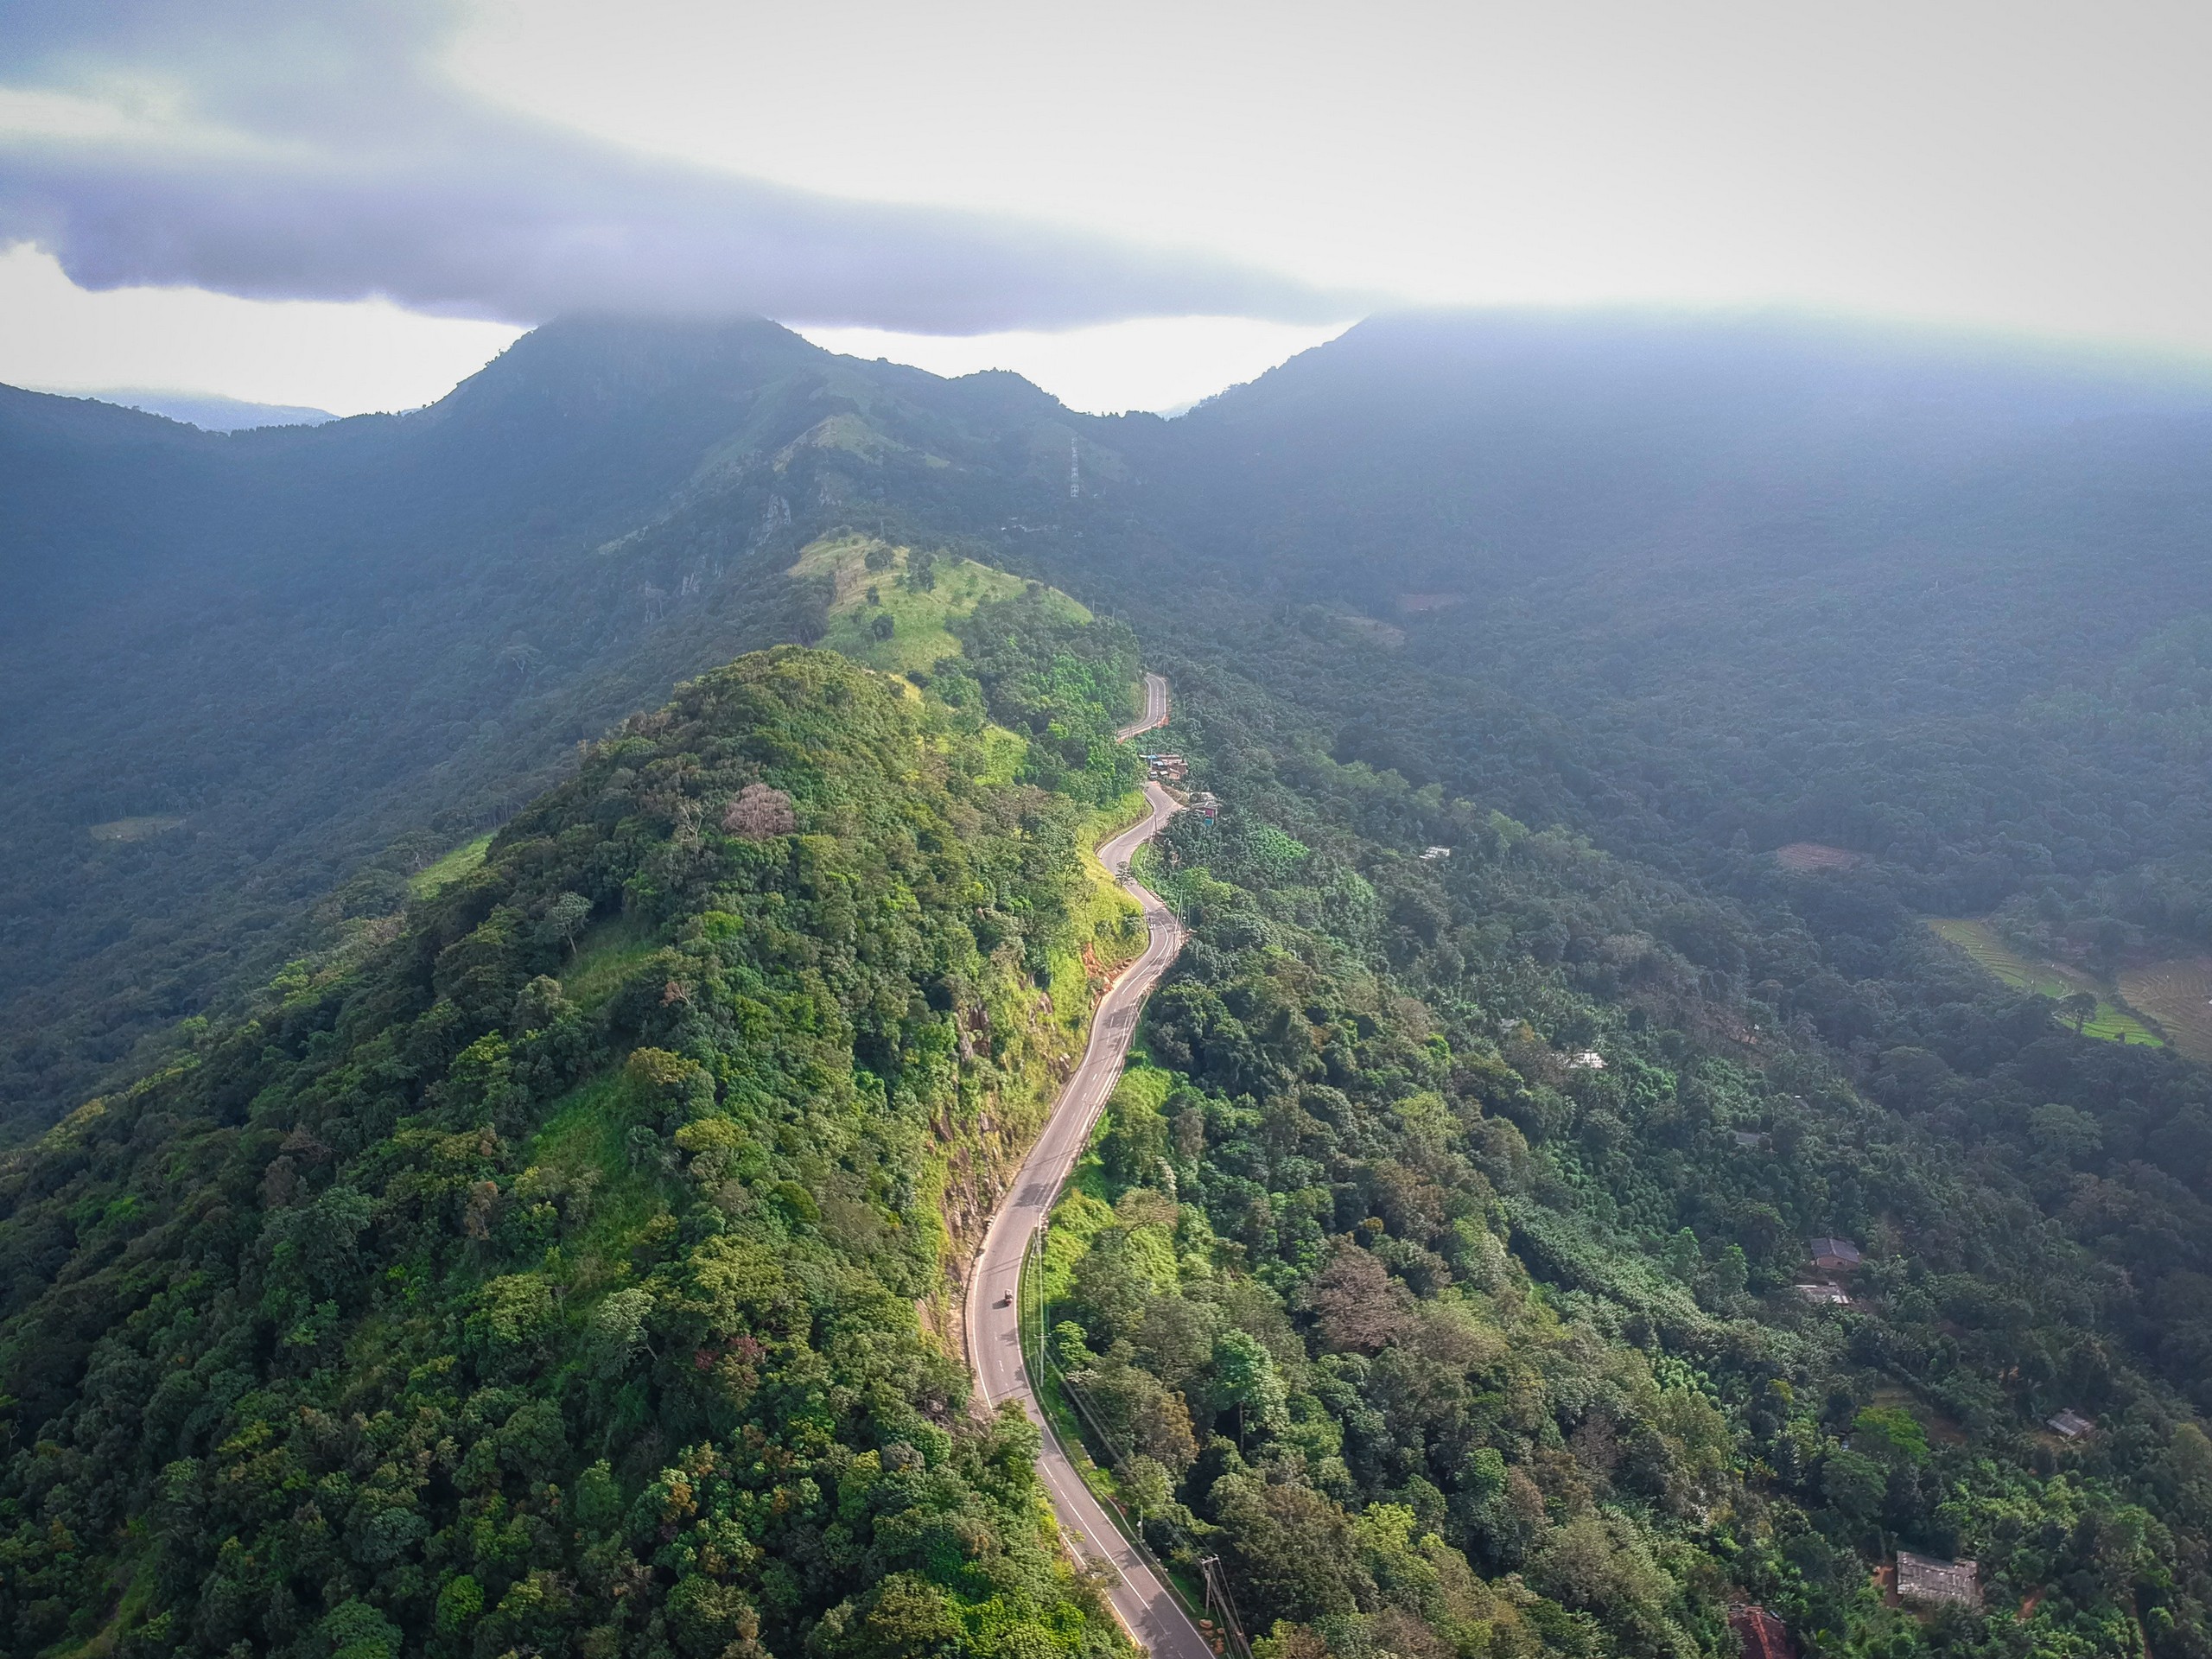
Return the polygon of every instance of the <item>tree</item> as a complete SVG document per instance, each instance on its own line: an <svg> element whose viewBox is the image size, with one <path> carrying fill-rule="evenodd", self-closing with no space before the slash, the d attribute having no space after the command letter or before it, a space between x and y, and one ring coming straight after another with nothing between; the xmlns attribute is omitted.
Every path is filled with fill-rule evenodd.
<svg viewBox="0 0 2212 1659"><path fill-rule="evenodd" d="M1409 1299L1404 1288L1394 1282L1376 1256L1346 1240L1339 1240L1325 1266L1306 1287L1303 1300L1314 1314L1323 1338L1331 1346L1343 1351L1373 1352L1402 1334L1409 1325L1407 1307Z"/></svg>
<svg viewBox="0 0 2212 1659"><path fill-rule="evenodd" d="M2061 1001L2060 1007L2065 1015L2072 1019L2077 1034L2082 1034L2089 1020L2097 1014L2100 999L2093 993L2087 991L2076 991L2067 995Z"/></svg>
<svg viewBox="0 0 2212 1659"><path fill-rule="evenodd" d="M722 820L724 830L744 839L757 842L796 832L798 825L791 796L760 781L746 785L726 808Z"/></svg>
<svg viewBox="0 0 2212 1659"><path fill-rule="evenodd" d="M575 953L576 936L589 919L594 907L590 899L574 892L563 892L547 907L541 925L543 937L562 940L571 957Z"/></svg>
<svg viewBox="0 0 2212 1659"><path fill-rule="evenodd" d="M1216 1402L1224 1408L1235 1408L1238 1414L1240 1441L1251 1427L1272 1433L1281 1426L1287 1392L1268 1350L1245 1332L1230 1329L1216 1338L1213 1363Z"/></svg>

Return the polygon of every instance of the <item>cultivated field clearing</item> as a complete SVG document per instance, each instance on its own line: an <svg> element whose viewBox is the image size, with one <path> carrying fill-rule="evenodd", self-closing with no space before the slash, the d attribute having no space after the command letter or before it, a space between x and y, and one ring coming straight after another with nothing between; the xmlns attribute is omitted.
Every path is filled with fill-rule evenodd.
<svg viewBox="0 0 2212 1659"><path fill-rule="evenodd" d="M105 842L130 842L148 839L181 827L185 819L179 817L141 817L111 821L89 827L88 833L93 839Z"/></svg>
<svg viewBox="0 0 2212 1659"><path fill-rule="evenodd" d="M1816 842L1802 842L1785 845L1775 850L1774 856L1777 863L1786 870L1801 873L1824 870L1841 870L1855 868L1868 861L1865 855Z"/></svg>
<svg viewBox="0 0 2212 1659"><path fill-rule="evenodd" d="M2201 956L2163 961L2120 971L2119 987L2127 1001L2158 1023L2176 1048L2191 1058L2212 1063L2212 957Z"/></svg>
<svg viewBox="0 0 2212 1659"><path fill-rule="evenodd" d="M2023 956L1985 922L1972 918L1927 918L1928 926L2004 982L2059 1000L2083 991L2097 997L2097 1012L2082 1028L2082 1034L2108 1040L2163 1046L2160 1038L2125 1007L2113 988L2069 964Z"/></svg>

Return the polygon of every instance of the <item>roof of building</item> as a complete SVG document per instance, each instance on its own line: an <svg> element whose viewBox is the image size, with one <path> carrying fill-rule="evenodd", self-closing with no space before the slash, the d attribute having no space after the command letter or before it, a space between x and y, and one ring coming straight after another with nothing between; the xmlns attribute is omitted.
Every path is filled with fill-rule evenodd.
<svg viewBox="0 0 2212 1659"><path fill-rule="evenodd" d="M1795 1287L1798 1294L1807 1300L1821 1304L1837 1306L1849 1306L1851 1299L1840 1286L1830 1282L1798 1284Z"/></svg>
<svg viewBox="0 0 2212 1659"><path fill-rule="evenodd" d="M2086 1417L2067 1408L2048 1420L2049 1427L2065 1438L2074 1439L2088 1433L2094 1426L2094 1420Z"/></svg>
<svg viewBox="0 0 2212 1659"><path fill-rule="evenodd" d="M1971 1560L1947 1560L1899 1550L1897 1558L1897 1586L1898 1596L1924 1600L1973 1605L1979 1601L1977 1563Z"/></svg>
<svg viewBox="0 0 2212 1659"><path fill-rule="evenodd" d="M1739 1605L1730 1608L1727 1621L1740 1640L1743 1659L1797 1659L1798 1650L1781 1620L1761 1606Z"/></svg>
<svg viewBox="0 0 2212 1659"><path fill-rule="evenodd" d="M1816 1265L1858 1266L1863 1259L1860 1250L1854 1242L1844 1238L1830 1236L1818 1236L1807 1240L1808 1248Z"/></svg>

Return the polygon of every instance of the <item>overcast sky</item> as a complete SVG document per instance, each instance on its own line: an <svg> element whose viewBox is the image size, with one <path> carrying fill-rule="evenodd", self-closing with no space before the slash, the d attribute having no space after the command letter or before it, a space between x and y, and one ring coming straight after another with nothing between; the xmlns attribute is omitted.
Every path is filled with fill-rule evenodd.
<svg viewBox="0 0 2212 1659"><path fill-rule="evenodd" d="M101 6L0 0L0 380L59 388L170 386L349 411L432 399L529 324L573 308L766 312L833 346L949 371L1009 365L1085 408L1173 407L1253 374L1376 308L1408 303L1782 306L2212 353L2210 7L2178 4L1595 3L1024 5L458 0L113 0Z"/></svg>

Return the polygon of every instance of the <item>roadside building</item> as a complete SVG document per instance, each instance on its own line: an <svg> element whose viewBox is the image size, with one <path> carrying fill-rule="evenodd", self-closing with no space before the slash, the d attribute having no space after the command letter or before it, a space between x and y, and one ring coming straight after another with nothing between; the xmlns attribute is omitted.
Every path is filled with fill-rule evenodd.
<svg viewBox="0 0 2212 1659"><path fill-rule="evenodd" d="M1897 1554L1896 1574L1897 1592L1901 1599L1971 1606L1979 1605L1978 1567L1973 1560L1947 1560L1900 1550Z"/></svg>
<svg viewBox="0 0 2212 1659"><path fill-rule="evenodd" d="M1861 1265L1863 1257L1859 1247L1852 1241L1840 1237L1822 1236L1808 1239L1807 1243L1813 1266L1822 1271L1831 1273L1847 1272Z"/></svg>
<svg viewBox="0 0 2212 1659"><path fill-rule="evenodd" d="M1210 791L1200 791L1194 793L1189 798L1188 807L1202 823L1211 825L1217 823L1219 808L1217 798Z"/></svg>

